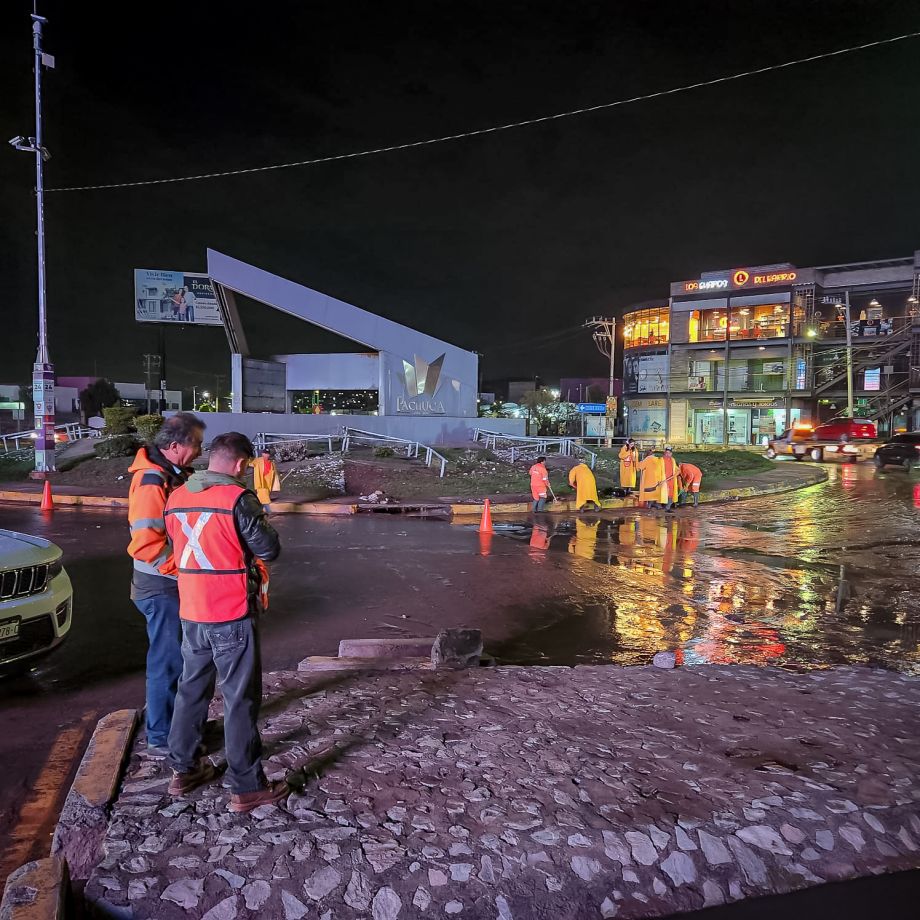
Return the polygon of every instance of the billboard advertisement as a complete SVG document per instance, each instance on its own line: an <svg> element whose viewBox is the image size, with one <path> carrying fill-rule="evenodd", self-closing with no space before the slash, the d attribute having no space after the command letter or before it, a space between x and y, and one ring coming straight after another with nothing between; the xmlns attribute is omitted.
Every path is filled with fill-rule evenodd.
<svg viewBox="0 0 920 920"><path fill-rule="evenodd" d="M210 279L207 274L162 270L136 269L134 273L135 283L135 321L184 325L223 326L217 302Z"/></svg>
<svg viewBox="0 0 920 920"><path fill-rule="evenodd" d="M669 359L667 354L641 354L624 356L624 389L628 392L651 393L666 392L669 369Z"/></svg>

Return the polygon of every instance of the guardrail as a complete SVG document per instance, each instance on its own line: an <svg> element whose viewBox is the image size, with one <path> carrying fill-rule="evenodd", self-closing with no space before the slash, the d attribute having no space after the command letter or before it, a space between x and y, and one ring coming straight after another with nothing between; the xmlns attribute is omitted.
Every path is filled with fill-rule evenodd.
<svg viewBox="0 0 920 920"><path fill-rule="evenodd" d="M0 436L0 444L4 453L23 449L27 446L31 446L38 435L38 429L32 429ZM85 437L101 437L101 431L86 427L79 423L66 423L55 427L55 431L66 436L55 440L64 441L78 440Z"/></svg>
<svg viewBox="0 0 920 920"><path fill-rule="evenodd" d="M517 450L535 450L539 453L548 453L550 447L557 447L561 456L583 455L588 458L590 467L594 469L597 458L597 454L586 447L577 439L569 437L534 437L510 435L474 427L472 441L477 442L482 438L486 447L493 450L497 447L499 441L506 442L511 446L511 462L515 462Z"/></svg>
<svg viewBox="0 0 920 920"><path fill-rule="evenodd" d="M254 447L260 452L271 446L279 446L289 444L321 442L326 444L328 452L333 453L333 440L341 440L341 436L331 435L293 435L289 433L258 433L253 440Z"/></svg>
<svg viewBox="0 0 920 920"><path fill-rule="evenodd" d="M343 431L342 442L342 453L347 452L352 442L390 446L393 445L405 449L407 458L419 459L420 453L424 451L426 466L430 466L436 458L440 463L439 477L444 478L448 459L430 447L420 442L381 434L376 432L371 432L345 427Z"/></svg>

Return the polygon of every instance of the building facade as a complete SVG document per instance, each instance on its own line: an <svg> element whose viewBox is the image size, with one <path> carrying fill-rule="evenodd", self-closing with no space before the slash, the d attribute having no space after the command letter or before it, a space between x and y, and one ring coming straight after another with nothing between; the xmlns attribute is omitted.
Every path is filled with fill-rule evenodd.
<svg viewBox="0 0 920 920"><path fill-rule="evenodd" d="M722 445L757 445L798 421L817 424L847 410L847 304L852 345L854 415L875 419L882 433L920 426L920 254L911 257L801 269L786 263L711 271L698 278L671 283L670 298L633 305L623 317L624 363L623 417L631 436L665 438L671 442Z"/></svg>

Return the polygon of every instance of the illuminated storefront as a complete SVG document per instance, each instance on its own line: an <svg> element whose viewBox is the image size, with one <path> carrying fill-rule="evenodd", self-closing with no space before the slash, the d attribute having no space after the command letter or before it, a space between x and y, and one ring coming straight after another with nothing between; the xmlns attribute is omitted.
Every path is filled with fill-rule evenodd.
<svg viewBox="0 0 920 920"><path fill-rule="evenodd" d="M809 268L782 263L705 272L698 278L671 283L669 308L652 301L636 305L623 315L624 421L631 435L680 443L755 445L779 434L798 420L817 423L846 409L846 334L856 342L854 410L877 419L882 434L899 426L920 427L920 282L920 250L911 257ZM867 348L869 338L878 341L878 349Z"/></svg>
<svg viewBox="0 0 920 920"><path fill-rule="evenodd" d="M667 344L669 339L669 318L670 312L667 306L649 308L631 312L623 315L624 347L628 348Z"/></svg>

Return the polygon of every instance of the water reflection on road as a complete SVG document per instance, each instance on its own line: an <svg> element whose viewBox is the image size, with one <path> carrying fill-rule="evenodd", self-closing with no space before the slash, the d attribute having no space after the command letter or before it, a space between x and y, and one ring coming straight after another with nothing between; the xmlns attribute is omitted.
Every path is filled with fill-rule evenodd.
<svg viewBox="0 0 920 920"><path fill-rule="evenodd" d="M570 554L583 591L544 602L532 632L499 650L504 659L563 663L612 661L638 664L660 649L677 649L686 663L740 663L811 667L843 663L878 665L920 675L920 580L916 574L920 551L920 483L902 474L880 474L863 467L831 467L829 483L768 499L683 510L674 515L647 512L611 513L559 520L547 514L535 523L526 519L499 525L499 534L525 543L534 563L558 553Z"/></svg>

